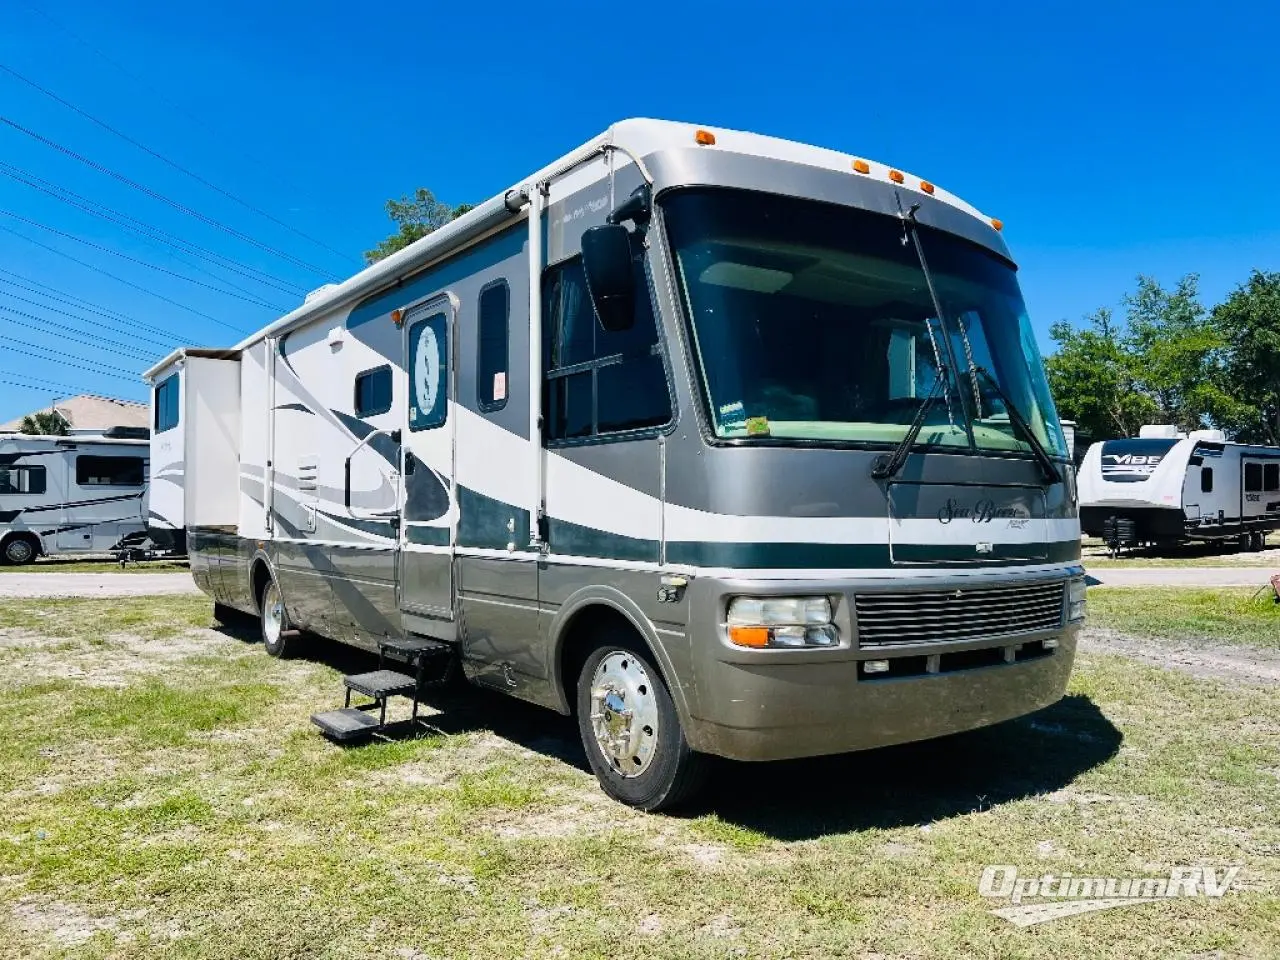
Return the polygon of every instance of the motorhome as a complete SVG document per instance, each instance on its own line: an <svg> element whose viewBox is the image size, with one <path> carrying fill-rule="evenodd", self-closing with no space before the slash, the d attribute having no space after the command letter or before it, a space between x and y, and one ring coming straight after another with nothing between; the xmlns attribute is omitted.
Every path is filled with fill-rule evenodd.
<svg viewBox="0 0 1280 960"><path fill-rule="evenodd" d="M149 442L142 440L10 434L0 436L0 562L21 565L46 557L121 551L145 542Z"/></svg>
<svg viewBox="0 0 1280 960"><path fill-rule="evenodd" d="M1267 532L1280 528L1280 448L1229 442L1220 430L1197 430L1186 434L1173 425L1147 425L1140 428L1139 437L1103 441L1091 445L1080 468L1079 489L1082 526L1088 535L1102 538L1114 548L1144 544L1168 546L1193 541L1213 541L1257 550L1263 548Z"/></svg>
<svg viewBox="0 0 1280 960"><path fill-rule="evenodd" d="M316 633L376 650L403 668L346 677L347 691L370 697L379 717L352 706L312 717L335 740L381 731L387 699L454 663L470 681L577 717L589 760L607 794L645 810L666 808L693 795L710 754L755 761L835 753L949 734L1029 713L1063 696L1085 600L1073 471L1000 224L932 182L864 158L758 135L662 121L628 120L225 351L179 350L149 370L159 420L186 448L153 459L182 490L193 576L219 607L260 617L267 652L283 655Z"/></svg>

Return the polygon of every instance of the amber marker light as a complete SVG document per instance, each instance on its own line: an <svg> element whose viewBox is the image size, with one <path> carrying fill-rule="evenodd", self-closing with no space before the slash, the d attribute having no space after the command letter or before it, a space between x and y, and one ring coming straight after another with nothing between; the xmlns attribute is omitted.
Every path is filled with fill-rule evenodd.
<svg viewBox="0 0 1280 960"><path fill-rule="evenodd" d="M391 318L394 325L398 327L402 325L403 321L403 311L400 309L396 309L391 312Z"/></svg>
<svg viewBox="0 0 1280 960"><path fill-rule="evenodd" d="M859 159L852 162L852 167L854 171L860 174L870 174L870 165L864 160Z"/></svg>
<svg viewBox="0 0 1280 960"><path fill-rule="evenodd" d="M904 174L900 171L891 169L889 172L889 177L891 181L899 184L903 184L905 180Z"/></svg>
<svg viewBox="0 0 1280 960"><path fill-rule="evenodd" d="M698 129L695 134L695 141L701 145L715 145L716 141L715 135L710 131L703 129Z"/></svg>
<svg viewBox="0 0 1280 960"><path fill-rule="evenodd" d="M1002 231L1004 225L1001 220L993 217L990 221L992 226L998 231Z"/></svg>
<svg viewBox="0 0 1280 960"><path fill-rule="evenodd" d="M770 636L770 630L766 627L730 626L729 633L731 642L737 646L755 648L764 648L769 646Z"/></svg>
<svg viewBox="0 0 1280 960"><path fill-rule="evenodd" d="M925 193L931 195L935 193L935 187L931 182L922 180L920 183L920 189Z"/></svg>

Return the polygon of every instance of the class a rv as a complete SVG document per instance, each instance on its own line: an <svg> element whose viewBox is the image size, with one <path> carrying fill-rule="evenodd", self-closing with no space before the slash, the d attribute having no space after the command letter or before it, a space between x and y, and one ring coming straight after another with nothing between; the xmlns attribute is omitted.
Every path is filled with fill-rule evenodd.
<svg viewBox="0 0 1280 960"><path fill-rule="evenodd" d="M0 434L0 562L20 566L40 558L123 551L146 541L146 528L148 442L144 439L89 438L46 435Z"/></svg>
<svg viewBox="0 0 1280 960"><path fill-rule="evenodd" d="M153 458L185 492L185 530L195 579L220 607L260 616L267 651L281 654L315 633L377 650L406 668L346 678L347 689L379 700L413 686L411 665L422 650L448 658L470 681L577 717L591 765L610 796L644 809L663 809L691 796L711 755L756 760L829 754L943 735L1024 715L1062 697L1085 604L1073 471L1000 225L930 182L855 156L757 135L667 122L627 120L442 228L319 295L226 352L178 351L147 372L161 406L166 388L181 398L167 422L186 450ZM335 739L382 724L352 707L312 718Z"/></svg>
<svg viewBox="0 0 1280 960"><path fill-rule="evenodd" d="M1103 539L1114 547L1144 544L1171 545L1193 541L1228 542L1255 550L1264 548L1266 532L1280 528L1280 448L1228 442L1220 430L1197 430L1185 434L1172 425L1148 425L1140 428L1139 437L1103 441L1091 445L1080 467L1079 487L1082 527L1087 534Z"/></svg>

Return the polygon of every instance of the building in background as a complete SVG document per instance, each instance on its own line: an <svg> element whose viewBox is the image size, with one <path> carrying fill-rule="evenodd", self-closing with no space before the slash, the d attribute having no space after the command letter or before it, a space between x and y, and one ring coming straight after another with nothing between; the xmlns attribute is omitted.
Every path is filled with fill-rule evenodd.
<svg viewBox="0 0 1280 960"><path fill-rule="evenodd" d="M116 435L131 433L139 429L144 432L138 435L145 438L149 425L149 409L147 404L133 401L87 394L57 400L50 405L0 425L0 434L20 432L24 417L55 412L67 424L67 434L73 436L103 436L110 430Z"/></svg>

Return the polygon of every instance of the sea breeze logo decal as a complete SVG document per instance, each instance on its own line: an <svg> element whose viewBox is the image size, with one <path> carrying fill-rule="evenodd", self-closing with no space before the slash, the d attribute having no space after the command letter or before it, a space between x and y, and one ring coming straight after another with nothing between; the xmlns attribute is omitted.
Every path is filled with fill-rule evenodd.
<svg viewBox="0 0 1280 960"><path fill-rule="evenodd" d="M1014 528L1023 528L1030 518L1025 508L1010 505L1000 506L990 499L980 499L971 506L964 505L950 497L939 511L937 517L940 523L948 524L957 519L967 519L976 524L990 523L997 519L1008 520L1008 526Z"/></svg>
<svg viewBox="0 0 1280 960"><path fill-rule="evenodd" d="M1162 461L1165 455L1147 454L1127 454L1103 454L1102 459L1101 469L1104 476L1108 474L1151 475Z"/></svg>
<svg viewBox="0 0 1280 960"><path fill-rule="evenodd" d="M981 896L992 899L1006 899L1013 905L995 909L990 912L1021 927L1082 914L1179 898L1199 898L1220 899L1231 889L1241 868L1237 866L1222 868L1201 866L1173 867L1167 877L1109 878L1045 874L1038 877L1019 877L1017 868L1011 865L986 866L977 887Z"/></svg>

